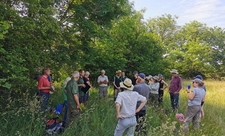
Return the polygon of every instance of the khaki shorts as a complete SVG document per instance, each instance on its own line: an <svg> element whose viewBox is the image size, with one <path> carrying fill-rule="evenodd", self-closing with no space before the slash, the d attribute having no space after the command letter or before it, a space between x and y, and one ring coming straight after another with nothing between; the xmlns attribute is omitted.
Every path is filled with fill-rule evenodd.
<svg viewBox="0 0 225 136"><path fill-rule="evenodd" d="M106 97L108 93L108 86L99 86L99 97L101 98L102 97Z"/></svg>

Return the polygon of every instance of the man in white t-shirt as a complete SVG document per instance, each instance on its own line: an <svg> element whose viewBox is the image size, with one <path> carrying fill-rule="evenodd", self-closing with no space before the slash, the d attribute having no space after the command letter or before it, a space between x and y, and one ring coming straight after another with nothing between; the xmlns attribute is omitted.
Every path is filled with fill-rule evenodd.
<svg viewBox="0 0 225 136"><path fill-rule="evenodd" d="M127 130L127 135L130 136L134 136L135 126L137 125L137 121L135 115L138 112L144 107L147 101L146 97L145 97L141 95L137 92L133 91L134 86L132 85L132 81L128 78L127 78L124 80L125 81L120 83L120 87L125 89L124 90L124 91L119 93L115 102L116 104L116 117L118 121L118 123L114 132L114 136L122 136L125 130ZM136 110L136 108L137 102L140 101L140 104Z"/></svg>
<svg viewBox="0 0 225 136"><path fill-rule="evenodd" d="M108 92L108 78L105 74L105 70L102 70L101 73L101 75L99 76L97 81L99 86L99 97L101 100L102 97L106 97Z"/></svg>

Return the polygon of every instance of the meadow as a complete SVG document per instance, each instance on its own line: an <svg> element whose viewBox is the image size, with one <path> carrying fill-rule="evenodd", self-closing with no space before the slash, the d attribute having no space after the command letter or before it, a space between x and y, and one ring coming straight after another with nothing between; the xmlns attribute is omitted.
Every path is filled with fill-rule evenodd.
<svg viewBox="0 0 225 136"><path fill-rule="evenodd" d="M112 88L109 88L109 92L108 99L100 100L99 101L98 96L97 89L94 88L90 90L90 99L88 105L82 108L83 109L79 118L75 123L62 134L58 134L60 135L69 136L73 135L82 136L112 136L117 123L115 112L115 105L113 99L113 92ZM1 111L0 124L1 124L0 131L0 135L5 136L19 135L24 136L38 136L43 135L45 129L41 122L38 111L39 107L35 97L31 97L25 94L21 99L14 100L9 98L9 103L6 108L5 111ZM205 81L207 92L206 100L204 105L205 117L201 121L201 125L200 130L196 131L193 130L191 124L189 131L188 136L221 136L225 135L225 115L224 117L225 109L225 81ZM147 119L146 123L147 127L147 135L162 136L167 135L176 136L183 135L181 130L182 124L175 117L176 113L172 112L170 105L170 101L169 96L167 88L164 95L163 110L158 110L149 105L147 111ZM187 106L187 94L185 90L186 86L192 82L190 81L183 81L183 88L180 94L180 107L177 113L185 113ZM60 84L57 84L57 90L52 96L51 94L50 105L53 107L60 103L63 103L62 93L60 88ZM57 116L53 114L49 114L49 117ZM134 135L143 135L138 133L137 133ZM58 117L62 118L62 114Z"/></svg>

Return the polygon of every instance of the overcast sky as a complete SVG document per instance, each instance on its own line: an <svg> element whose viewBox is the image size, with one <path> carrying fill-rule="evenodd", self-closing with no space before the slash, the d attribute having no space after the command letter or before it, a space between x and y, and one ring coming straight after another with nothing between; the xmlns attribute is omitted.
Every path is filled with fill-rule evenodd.
<svg viewBox="0 0 225 136"><path fill-rule="evenodd" d="M146 12L144 14L144 18L147 19L155 17L160 16L163 14L168 14L175 15L179 17L177 21L178 25L185 25L183 24L188 23L191 21L196 20L202 23L204 23L211 27L215 26L219 26L220 27L225 28L225 0L129 0L130 2L134 2L134 7L136 10L140 10L144 8L146 8Z"/></svg>

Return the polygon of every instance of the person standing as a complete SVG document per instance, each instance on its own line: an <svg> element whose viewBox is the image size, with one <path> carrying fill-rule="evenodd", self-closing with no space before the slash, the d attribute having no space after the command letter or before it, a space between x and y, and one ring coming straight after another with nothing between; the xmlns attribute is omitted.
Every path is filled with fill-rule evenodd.
<svg viewBox="0 0 225 136"><path fill-rule="evenodd" d="M159 92L159 96L158 101L160 105L162 104L163 100L164 91L168 86L168 85L163 79L163 75L162 74L158 74L159 89L158 92Z"/></svg>
<svg viewBox="0 0 225 136"><path fill-rule="evenodd" d="M63 126L65 126L67 118L68 108L67 94L66 90L65 90L67 83L72 79L69 77L67 77L63 84L62 92L63 94L64 100L64 104L63 104L65 108L64 118L63 122Z"/></svg>
<svg viewBox="0 0 225 136"><path fill-rule="evenodd" d="M49 98L50 98L50 92L52 88L51 89L51 84L49 80L48 81L48 76L50 76L50 69L48 68L44 68L42 71L42 76L39 78L38 83L38 89L40 92L39 94L40 96L41 110L43 118L45 115L45 111L47 110Z"/></svg>
<svg viewBox="0 0 225 136"><path fill-rule="evenodd" d="M114 93L114 102L116 100L117 96L120 91L120 82L122 81L121 76L121 70L117 70L119 71L116 71L116 74L113 78Z"/></svg>
<svg viewBox="0 0 225 136"><path fill-rule="evenodd" d="M87 87L85 86L83 78L84 74L84 70L80 70L79 72L80 76L78 82L77 80L79 92L79 102L82 103L83 103L84 91L83 93L82 88L83 88Z"/></svg>
<svg viewBox="0 0 225 136"><path fill-rule="evenodd" d="M204 103L205 100L204 99L201 103L201 118L205 117L204 116L204 111L203 107ZM203 77L200 75L198 75L193 78L195 79L199 79L203 81ZM206 93L206 86L204 84L202 88L205 90Z"/></svg>
<svg viewBox="0 0 225 136"><path fill-rule="evenodd" d="M172 108L174 111L179 108L179 93L182 87L182 79L179 75L178 77L178 71L176 69L172 69L171 74L172 72L172 78L170 84L169 90L171 103Z"/></svg>
<svg viewBox="0 0 225 136"><path fill-rule="evenodd" d="M154 79L152 80L154 81L149 84L150 92L149 96L150 100L150 104L155 107L157 106L159 94L158 95L159 85L158 80L158 76L155 76L151 78Z"/></svg>
<svg viewBox="0 0 225 136"><path fill-rule="evenodd" d="M90 74L87 70L85 73L85 76L83 77L84 83L86 87L84 88L82 88L82 90L84 93L84 95L83 100L86 105L88 103L89 95L89 89L93 87L92 86L90 82L89 77Z"/></svg>
<svg viewBox="0 0 225 136"><path fill-rule="evenodd" d="M101 100L102 97L106 97L108 93L108 78L105 74L105 70L101 70L101 75L99 76L97 81L99 86L99 97Z"/></svg>
<svg viewBox="0 0 225 136"><path fill-rule="evenodd" d="M132 91L134 87L132 84L132 81L128 78L127 78L122 82L120 83L120 87L124 89L124 91L119 93L117 98L115 102L116 106L116 118L118 121L116 128L114 132L114 136L122 136L125 130L127 130L127 134L128 136L132 136L134 135L135 127L137 123L135 115L135 113L139 112L145 105L147 101L145 97L141 95L136 92ZM136 105L138 101L141 102L138 108L136 110Z"/></svg>
<svg viewBox="0 0 225 136"><path fill-rule="evenodd" d="M139 73L137 77L137 85L135 85L133 90L137 92L141 95L145 97L147 101L149 97L150 90L149 86L145 83L145 74L143 73ZM137 121L136 131L144 131L142 132L146 133L146 126L144 126L146 111L146 104L140 111L136 113L136 117ZM137 103L137 110L140 105L141 103L139 100Z"/></svg>
<svg viewBox="0 0 225 136"><path fill-rule="evenodd" d="M126 78L127 78L125 74L125 71L122 71L121 76L122 83Z"/></svg>
<svg viewBox="0 0 225 136"><path fill-rule="evenodd" d="M193 126L195 130L199 129L200 126L199 126L201 110L201 102L204 101L206 92L205 91L203 88L204 82L201 80L197 78L192 81L194 89L193 88L192 92L187 88L186 90L188 94L188 105L185 116L184 120L183 129L184 133L187 133L190 122L193 122Z"/></svg>
<svg viewBox="0 0 225 136"><path fill-rule="evenodd" d="M136 81L138 77L138 71L134 71L133 74L133 76L131 80L132 80L132 84L135 85L136 85Z"/></svg>
<svg viewBox="0 0 225 136"><path fill-rule="evenodd" d="M72 74L72 78L67 84L66 89L67 93L68 107L68 117L66 123L66 127L70 127L68 126L73 123L79 116L80 107L79 98L79 93L77 81L78 81L79 77L80 76L78 71L76 71Z"/></svg>

